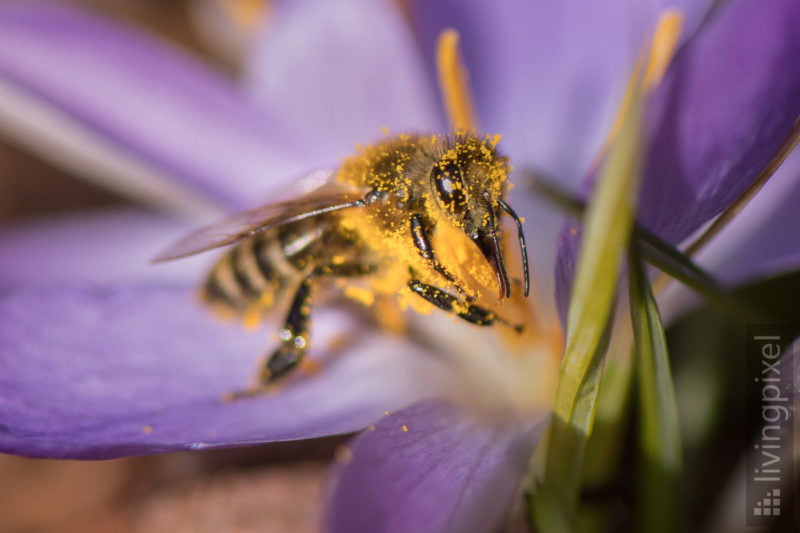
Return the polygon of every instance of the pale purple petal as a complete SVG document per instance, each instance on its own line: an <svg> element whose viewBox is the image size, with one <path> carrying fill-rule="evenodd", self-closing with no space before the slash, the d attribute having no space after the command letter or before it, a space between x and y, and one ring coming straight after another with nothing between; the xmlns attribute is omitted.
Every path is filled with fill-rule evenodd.
<svg viewBox="0 0 800 533"><path fill-rule="evenodd" d="M361 434L352 446L352 455L338 474L326 517L326 528L333 532L367 531L384 533L414 531L439 532L498 531L518 496L521 480L527 470L527 463L545 425L541 420L537 423L504 420L500 418L486 419L460 411L452 405L439 402L421 402L382 419L374 428Z"/></svg>
<svg viewBox="0 0 800 533"><path fill-rule="evenodd" d="M313 162L322 164L351 153L357 143L368 143L380 137L382 126L394 132L442 130L443 126L434 88L417 53L410 31L395 4L389 0L293 0L275 3L272 21L252 57L248 82L253 95L257 100L281 111L284 118L315 152L311 156L322 157Z"/></svg>
<svg viewBox="0 0 800 533"><path fill-rule="evenodd" d="M412 2L413 21L419 32L425 58L433 75L436 39L443 28L458 28L482 130L503 135L503 145L517 168L543 169L569 183L575 183L587 170L607 135L615 115L634 61L661 10L670 5L680 4L686 18L687 33L691 32L707 9L708 1L671 2L631 0L608 2L507 1L503 2L485 2L478 0L447 0L435 2L419 0Z"/></svg>
<svg viewBox="0 0 800 533"><path fill-rule="evenodd" d="M0 291L27 285L55 284L66 282L81 282L106 285L136 281L156 280L195 285L202 279L203 271L214 257L204 256L157 265L150 264L150 260L167 245L192 228L187 223L146 211L126 209L109 211L104 210L88 214L52 216L1 228L0 234Z"/></svg>
<svg viewBox="0 0 800 533"><path fill-rule="evenodd" d="M645 226L674 243L679 242L730 204L751 182L765 166L788 135L800 113L800 4L794 0L776 0L766 5L745 0L735 0L721 7L705 28L677 55L662 84L656 91L647 112L650 128L650 146L646 158L638 219Z"/></svg>
<svg viewBox="0 0 800 533"><path fill-rule="evenodd" d="M45 155L74 166L106 184L162 205L196 210L212 203L232 209L252 205L308 167L287 149L283 129L261 111L248 104L235 85L196 60L170 46L95 15L57 4L13 1L0 4L0 124L19 140L26 141Z"/></svg>
<svg viewBox="0 0 800 533"><path fill-rule="evenodd" d="M800 151L795 151L762 190L707 248L699 254L697 261L725 283L731 285L738 285L760 277L775 275L800 268L800 240L798 236L800 219Z"/></svg>
<svg viewBox="0 0 800 533"><path fill-rule="evenodd" d="M315 437L360 430L387 410L394 410L434 394L444 386L440 364L404 343L358 329L348 313L320 312L316 314L312 341L317 353L328 351L324 357L316 356L323 367L319 374L300 376L277 393L228 403L222 397L252 384L260 357L274 342L274 335L249 331L212 319L187 290L152 286L130 286L112 289L54 288L20 290L0 299L0 450L28 456L102 458ZM331 344L352 342L339 352L331 352Z"/></svg>

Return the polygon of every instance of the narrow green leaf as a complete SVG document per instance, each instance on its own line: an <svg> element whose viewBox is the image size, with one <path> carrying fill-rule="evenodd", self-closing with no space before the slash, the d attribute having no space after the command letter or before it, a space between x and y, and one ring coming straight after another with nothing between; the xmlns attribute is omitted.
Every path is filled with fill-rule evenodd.
<svg viewBox="0 0 800 533"><path fill-rule="evenodd" d="M639 529L644 531L663 532L680 531L682 513L678 485L682 471L682 450L677 403L670 368L666 339L659 313L637 246L632 244L629 258L629 293L631 318L633 330L638 383L639 411L639 446L642 463L639 497Z"/></svg>
<svg viewBox="0 0 800 533"><path fill-rule="evenodd" d="M612 339L597 400L597 409L592 433L587 444L586 459L582 476L584 486L589 490L601 489L611 483L618 474L621 459L631 397L633 365L629 347L616 347ZM616 334L620 328L615 328Z"/></svg>
<svg viewBox="0 0 800 533"><path fill-rule="evenodd" d="M544 473L534 489L533 506L534 518L541 531L565 531L565 527L572 529L577 505L586 442L592 428L598 391L607 345L608 333L622 257L630 238L640 165L641 119L643 92L640 76L635 72L628 88L628 104L619 133L607 156L599 177L593 200L586 212L583 225L584 231L568 316L565 354L561 365L547 447Z"/></svg>

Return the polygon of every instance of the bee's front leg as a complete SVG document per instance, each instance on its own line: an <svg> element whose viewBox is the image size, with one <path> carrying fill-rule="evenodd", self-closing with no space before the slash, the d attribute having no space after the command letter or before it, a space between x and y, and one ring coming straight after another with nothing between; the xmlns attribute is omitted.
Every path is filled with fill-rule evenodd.
<svg viewBox="0 0 800 533"><path fill-rule="evenodd" d="M447 280L452 283L455 289L468 301L475 301L476 295L468 295L455 276L444 267L439 261L434 253L425 227L422 218L420 214L415 214L410 217L410 229L414 245L417 249L421 257L428 262L430 266Z"/></svg>
<svg viewBox="0 0 800 533"><path fill-rule="evenodd" d="M461 318L473 324L484 326L490 326L496 323L501 323L511 327L520 333L523 329L523 325L514 325L498 316L492 311L480 306L462 300L436 287L423 283L418 280L412 279L408 285L412 291L430 303L445 311L454 313Z"/></svg>

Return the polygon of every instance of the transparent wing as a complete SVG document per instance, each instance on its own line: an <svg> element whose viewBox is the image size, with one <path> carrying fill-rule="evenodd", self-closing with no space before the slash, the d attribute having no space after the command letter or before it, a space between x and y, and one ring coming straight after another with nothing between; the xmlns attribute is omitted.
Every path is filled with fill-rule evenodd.
<svg viewBox="0 0 800 533"><path fill-rule="evenodd" d="M263 206L238 213L195 231L182 238L153 259L154 264L181 258L217 248L229 245L267 229L331 212L348 208L363 206L366 189L357 189L334 182L328 181L313 188L305 195L295 199Z"/></svg>

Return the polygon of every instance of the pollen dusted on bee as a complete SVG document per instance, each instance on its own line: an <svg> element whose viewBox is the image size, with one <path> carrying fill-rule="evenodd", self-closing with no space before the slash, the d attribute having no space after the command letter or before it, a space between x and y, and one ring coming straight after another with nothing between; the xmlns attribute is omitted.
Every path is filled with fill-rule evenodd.
<svg viewBox="0 0 800 533"><path fill-rule="evenodd" d="M284 316L277 347L271 352L260 375L264 384L274 383L303 363L310 344L312 307L330 290L372 308L377 322L386 329L399 332L405 329L404 309L427 315L437 308L479 326L511 322L488 308L508 298L511 285L505 264L500 219L504 212L516 220L521 251L525 247L519 219L502 199L508 188L509 160L497 150L499 135L480 137L470 131L448 135L401 134L361 147L303 196L281 203L264 206L196 232L159 259L172 259L235 243L214 265L202 289L202 299L214 309L228 312L252 327L268 316ZM527 263L523 261L523 274L527 281Z"/></svg>

